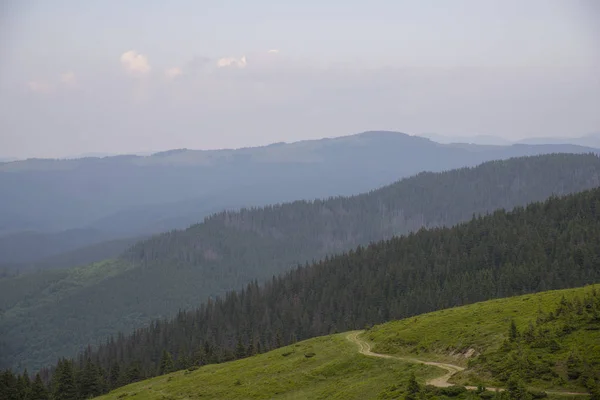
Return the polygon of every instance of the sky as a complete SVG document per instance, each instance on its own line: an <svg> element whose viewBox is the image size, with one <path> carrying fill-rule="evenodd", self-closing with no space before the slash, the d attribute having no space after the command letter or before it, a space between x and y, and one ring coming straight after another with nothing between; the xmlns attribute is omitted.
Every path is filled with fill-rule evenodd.
<svg viewBox="0 0 600 400"><path fill-rule="evenodd" d="M138 153L180 148L204 149L229 148L347 135L368 130L394 130L416 135L428 133L465 136L492 135L514 140L526 137L558 136L574 137L600 131L600 2L593 0L436 0L305 1L102 0L0 0L0 157L61 157L93 153Z"/></svg>

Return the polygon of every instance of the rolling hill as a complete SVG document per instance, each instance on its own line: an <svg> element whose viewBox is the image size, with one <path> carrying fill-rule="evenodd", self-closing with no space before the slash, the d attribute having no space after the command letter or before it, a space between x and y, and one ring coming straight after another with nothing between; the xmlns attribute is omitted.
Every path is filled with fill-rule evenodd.
<svg viewBox="0 0 600 400"><path fill-rule="evenodd" d="M537 395L546 390L551 397L566 398L560 394L595 392L600 381L600 329L591 329L599 326L600 292L598 286L547 292L494 300L434 312L376 326L359 335L349 332L311 339L237 361L186 369L122 387L99 399L108 400L136 396L148 399L183 399L193 397L229 399L316 398L349 399L397 399L409 394L410 373L415 374L423 398L491 398L490 388L509 389L504 398L512 398L510 376L518 382L513 391L526 389ZM455 384L470 387L475 393L469 395L458 387L444 388L448 368L422 364L434 360L461 371L450 374L448 385ZM531 325L533 330L557 337L548 344L527 337ZM489 372L498 356L514 360L504 365L501 372ZM374 349L368 357L358 351L363 343ZM533 362L544 367L523 369L519 362ZM517 337L511 338L510 330L511 322L515 322ZM516 346L525 354L514 355ZM476 391L478 387L488 387L488 391ZM562 327L566 322L570 328L567 333ZM547 317L555 314L553 321ZM578 357L574 362L572 354Z"/></svg>
<svg viewBox="0 0 600 400"><path fill-rule="evenodd" d="M199 151L182 149L159 153L149 156L121 156L67 160L33 159L0 164L0 186L4 189L0 204L0 231L5 237L0 239L0 244L23 241L0 253L0 264L30 262L73 250L71 241L60 247L61 237L77 229L82 247L121 237L136 237L189 226L202 220L205 216L222 209L262 205L295 200L354 194L371 190L422 171L439 171L479 164L490 160L549 153L598 153L597 149L568 145L533 145L489 146L441 144L422 138L394 132L367 132L345 137L231 150ZM22 231L32 231L52 246L37 246L30 234L23 236Z"/></svg>
<svg viewBox="0 0 600 400"><path fill-rule="evenodd" d="M454 227L431 229L376 243L293 270L262 285L254 281L243 289L206 302L194 310L179 312L174 318L157 320L127 336L119 334L95 349L89 348L77 358L79 365L111 372L114 387L165 372L166 365L181 368L224 362L277 348L307 338L355 329L423 313L495 298L595 283L600 280L600 271L597 250L600 246L600 188L560 198L556 197L509 212L501 210ZM539 313L534 325L525 332L515 324L513 340L499 349L512 354L507 358L492 352L479 369L510 386L513 377L501 375L507 369L503 361L516 359L508 368L534 366L539 375L523 375L522 378L546 381L553 376L553 367L535 360L535 350L524 359L520 358L527 348L546 348L558 355L562 338L574 330L595 330L597 319L596 303L585 298L572 302L565 300L563 311ZM587 385L587 366L597 362L582 356L568 357L584 379L578 383ZM445 349L472 355L489 349L474 342L467 347ZM558 363L554 372L558 377L563 371ZM504 329L513 331L508 320ZM429 350L424 344L415 351ZM401 341L402 346L409 346L413 342ZM452 333L452 339L466 336Z"/></svg>
<svg viewBox="0 0 600 400"><path fill-rule="evenodd" d="M372 192L347 198L342 197L310 202L303 201L262 208L219 213L184 231L169 232L136 244L117 260L105 263L107 271L119 271L88 284L79 280L73 285L71 275L65 271L41 273L0 280L0 308L4 311L0 323L2 366L38 368L54 361L57 355L71 355L85 346L120 332L129 332L157 318L174 315L178 310L195 307L211 296L222 295L228 291L238 289L255 280L262 281L302 263L373 242L427 227L450 225L467 220L474 214L489 212L498 208L510 208L557 194L565 194L597 186L600 180L600 159L593 155L569 155L559 154L490 162L474 168L467 168L441 173L423 173ZM34 297L6 298L14 285L25 286L30 280L37 289ZM99 268L91 266L95 277Z"/></svg>

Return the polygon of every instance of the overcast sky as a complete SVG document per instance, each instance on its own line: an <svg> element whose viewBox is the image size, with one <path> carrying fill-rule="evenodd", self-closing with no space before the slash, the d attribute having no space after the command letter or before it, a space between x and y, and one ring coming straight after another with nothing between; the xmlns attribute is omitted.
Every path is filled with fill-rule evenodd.
<svg viewBox="0 0 600 400"><path fill-rule="evenodd" d="M0 0L0 157L56 157L88 153L128 153L183 148L209 148L236 147L345 135L367 130L396 130L412 134L495 135L510 139L537 136L577 136L600 131L600 4L594 0L532 0L344 1L306 0L301 1L97 0Z"/></svg>

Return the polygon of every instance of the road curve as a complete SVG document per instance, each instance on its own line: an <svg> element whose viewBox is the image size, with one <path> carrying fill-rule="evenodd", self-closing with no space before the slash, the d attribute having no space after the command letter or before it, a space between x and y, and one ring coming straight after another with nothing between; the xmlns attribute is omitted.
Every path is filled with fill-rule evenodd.
<svg viewBox="0 0 600 400"><path fill-rule="evenodd" d="M426 384L438 387L445 387L454 386L447 381L456 373L465 370L462 367L455 365L444 363L433 362L425 361L413 358L399 357L385 354L375 353L371 351L371 347L369 343L357 337L364 331L356 331L348 334L347 339L356 344L359 348L359 353L368 356L391 359L398 359L398 360L435 366L445 370L446 372L443 376L437 377L426 382ZM475 390L477 387L466 387L470 390ZM488 388L488 390L496 390L496 388Z"/></svg>
<svg viewBox="0 0 600 400"><path fill-rule="evenodd" d="M413 358L405 357L400 357L372 352L370 344L366 341L359 338L359 335L365 331L354 331L347 334L347 339L358 346L360 353L366 356L376 357L390 359L395 359L403 361L428 365L435 366L445 370L447 373L442 376L432 379L426 382L427 385L431 385L437 387L445 387L454 386L447 381L456 373L464 370L464 368L456 365L451 364L425 361ZM589 393L579 392L546 391L547 394L574 396L584 396L589 395ZM486 387L487 390L494 391L503 391L506 389L500 388ZM464 386L468 390L477 390L478 388L474 386Z"/></svg>

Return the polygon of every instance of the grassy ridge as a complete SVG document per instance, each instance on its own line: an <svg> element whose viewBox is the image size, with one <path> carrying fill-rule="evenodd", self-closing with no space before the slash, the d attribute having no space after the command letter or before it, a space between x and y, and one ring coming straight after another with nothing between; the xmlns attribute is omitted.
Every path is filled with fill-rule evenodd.
<svg viewBox="0 0 600 400"><path fill-rule="evenodd" d="M423 359L451 362L466 367L465 371L456 375L454 381L461 384L474 385L505 386L511 374L518 373L529 387L554 390L561 389L588 391L587 382L588 377L600 382L600 317L595 310L583 303L581 313L574 306L570 313L567 309L587 297L595 298L597 308L600 303L600 285L581 288L553 291L488 301L439 311L376 326L369 330L366 337L375 344L374 352L416 357ZM510 326L514 320L517 336L512 342L509 336ZM571 372L567 366L571 362Z"/></svg>
<svg viewBox="0 0 600 400"><path fill-rule="evenodd" d="M400 362L386 359L366 357L358 353L355 345L346 339L346 333L312 339L249 358L227 363L206 366L194 371L184 370L125 386L99 398L104 399L141 398L150 400L157 399L186 399L190 398L225 399L267 399L271 398L294 399L358 399L375 398L388 392L395 383L406 381L411 373L415 373L417 379L423 380L440 373L435 367Z"/></svg>
<svg viewBox="0 0 600 400"><path fill-rule="evenodd" d="M356 346L347 340L348 332L312 339L249 358L217 365L208 365L192 371L185 370L139 382L118 389L100 398L105 400L129 398L160 399L212 398L227 399L308 398L355 399L383 399L402 398L406 394L409 376L413 371L421 385L429 378L445 374L439 368L392 359L368 357L359 354ZM594 292L600 300L600 285L581 288L553 291L489 301L430 313L373 327L362 335L374 344L373 351L426 360L443 361L467 367L465 371L457 374L452 379L462 385L507 386L505 382L490 373L497 355L509 359L514 355L511 346L522 345L521 351L529 351L524 340L530 322L544 315L546 320L551 311L556 318L548 323L562 325L561 315L568 316L567 312L556 314L557 306L573 304ZM561 361L573 354L583 357L597 375L600 369L600 330L589 329L594 323L572 324L573 330L557 338L558 349L550 350L543 346L536 348L535 357L556 367L557 375L552 380L530 379L524 383L529 389L588 392L588 388L577 379L569 379L567 371ZM493 395L489 392L478 394L450 390L444 395L443 390L429 388L421 393L426 397L483 399ZM509 334L512 320L520 337L510 343ZM550 398L569 398L551 393ZM544 329L548 327L542 318L541 325Z"/></svg>

